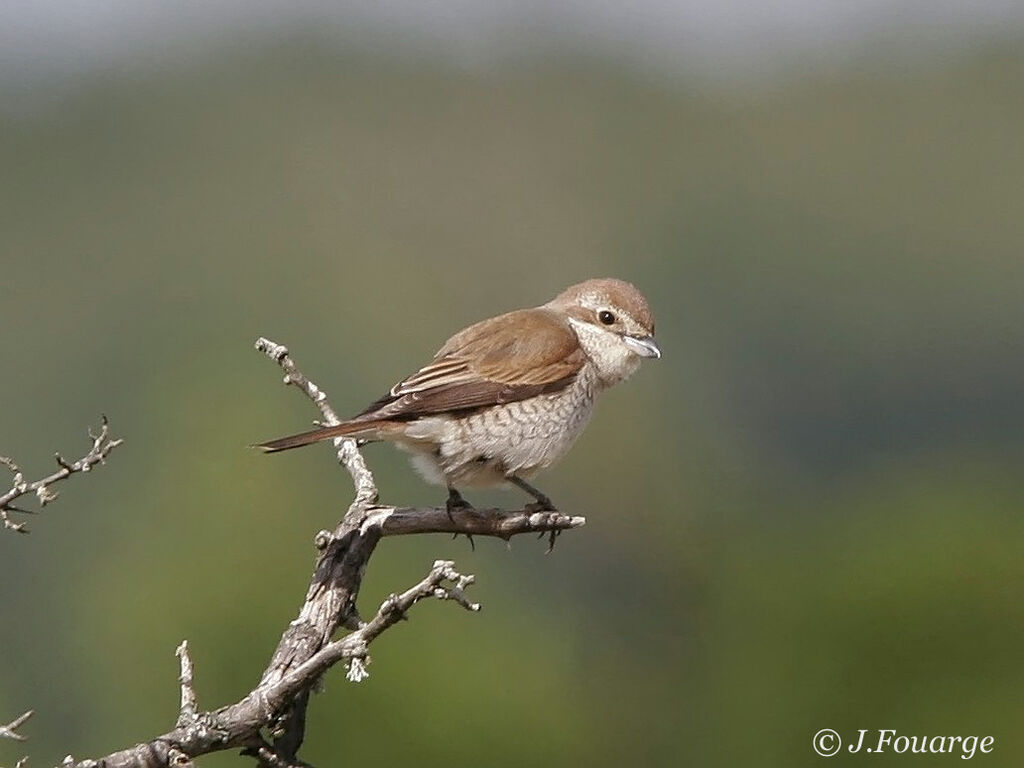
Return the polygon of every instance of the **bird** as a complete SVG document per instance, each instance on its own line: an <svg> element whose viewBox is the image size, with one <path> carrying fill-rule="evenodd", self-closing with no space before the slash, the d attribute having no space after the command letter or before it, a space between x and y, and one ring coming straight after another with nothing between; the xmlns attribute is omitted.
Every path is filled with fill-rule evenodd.
<svg viewBox="0 0 1024 768"><path fill-rule="evenodd" d="M633 284L616 278L596 278L574 284L541 306L508 312L470 325L449 338L428 364L402 380L352 419L256 445L269 454L343 436L364 442L388 441L411 453L412 466L429 482L448 488L447 510L473 507L462 497L459 488L514 484L534 498L529 511L557 511L549 498L527 481L563 457L588 424L600 393L634 374L643 359L662 357L654 338L655 323L648 301Z"/></svg>

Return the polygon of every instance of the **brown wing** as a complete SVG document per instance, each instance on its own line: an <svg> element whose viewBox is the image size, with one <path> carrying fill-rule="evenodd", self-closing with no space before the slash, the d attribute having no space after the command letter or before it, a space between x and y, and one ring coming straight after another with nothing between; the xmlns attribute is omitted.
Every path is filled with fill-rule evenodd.
<svg viewBox="0 0 1024 768"><path fill-rule="evenodd" d="M523 399L562 388L575 377L585 360L574 333L562 315L544 308L516 311L480 322L454 335L435 356L432 362L393 387L389 393L372 404L354 419L359 420L407 420L425 415L482 408Z"/></svg>

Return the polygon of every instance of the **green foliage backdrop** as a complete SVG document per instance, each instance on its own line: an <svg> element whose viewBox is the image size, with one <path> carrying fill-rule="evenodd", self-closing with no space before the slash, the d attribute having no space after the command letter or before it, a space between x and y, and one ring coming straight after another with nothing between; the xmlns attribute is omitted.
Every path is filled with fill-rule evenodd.
<svg viewBox="0 0 1024 768"><path fill-rule="evenodd" d="M0 536L0 721L29 707L32 765L105 752L166 730L176 716L176 644L190 639L201 706L229 703L249 689L301 600L312 562L311 538L345 509L351 487L325 447L265 458L245 445L306 426L313 411L250 346L257 334L284 342L342 412L358 411L462 325L498 311L542 302L569 283L591 276L617 275L638 283L654 304L664 359L608 395L574 453L539 483L566 510L590 519L546 558L540 541L455 543L442 536L384 542L366 578L364 611L444 556L478 577L479 616L430 603L376 644L370 681L353 686L336 671L313 704L305 757L317 765L378 765L819 765L809 742L818 729L896 728L900 733L996 736L985 765L1016 765L1024 754L1024 601L1024 344L1024 90L1024 57L1008 49L980 50L918 69L869 66L748 91L633 75L601 60L538 61L474 75L433 61L357 56L295 40L283 45L207 56L159 72L111 72L0 124L0 450L40 475L56 450L72 455L103 411L126 443L96 475L70 481L25 537ZM439 501L392 450L366 450L389 502ZM245 764L228 753L203 759L210 767ZM513 491L470 498L517 504ZM16 746L0 743L0 760L15 762Z"/></svg>

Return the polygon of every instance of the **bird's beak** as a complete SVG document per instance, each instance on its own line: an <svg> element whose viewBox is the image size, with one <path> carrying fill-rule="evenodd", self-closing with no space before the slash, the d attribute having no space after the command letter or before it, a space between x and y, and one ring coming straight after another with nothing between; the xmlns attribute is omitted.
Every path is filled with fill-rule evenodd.
<svg viewBox="0 0 1024 768"><path fill-rule="evenodd" d="M623 340L630 349L642 357L653 358L661 358L661 352L653 337L649 336L640 338L629 336L622 336Z"/></svg>

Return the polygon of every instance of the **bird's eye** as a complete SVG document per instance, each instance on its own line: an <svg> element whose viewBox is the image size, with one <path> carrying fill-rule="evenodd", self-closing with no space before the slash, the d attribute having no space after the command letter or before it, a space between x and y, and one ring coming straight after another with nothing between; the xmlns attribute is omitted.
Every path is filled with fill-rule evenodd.
<svg viewBox="0 0 1024 768"><path fill-rule="evenodd" d="M612 312L607 310L604 310L599 313L598 317L601 323L608 325L612 325L616 320L615 316Z"/></svg>

